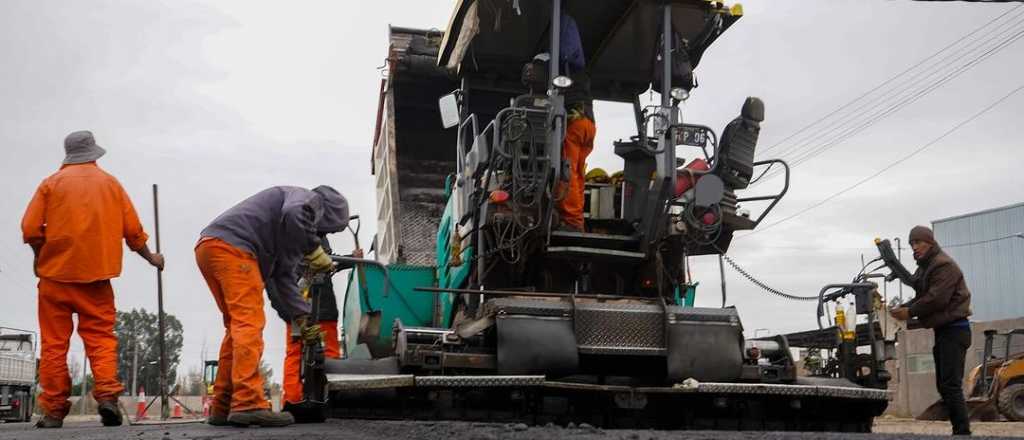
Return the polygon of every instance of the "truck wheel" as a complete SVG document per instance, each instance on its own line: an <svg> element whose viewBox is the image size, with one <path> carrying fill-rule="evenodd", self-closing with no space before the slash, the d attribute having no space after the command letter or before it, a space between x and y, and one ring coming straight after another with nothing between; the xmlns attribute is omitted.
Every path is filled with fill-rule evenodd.
<svg viewBox="0 0 1024 440"><path fill-rule="evenodd" d="M1006 387L999 393L998 400L998 407L1001 414L1008 419L1013 421L1024 422L1024 383L1017 383Z"/></svg>

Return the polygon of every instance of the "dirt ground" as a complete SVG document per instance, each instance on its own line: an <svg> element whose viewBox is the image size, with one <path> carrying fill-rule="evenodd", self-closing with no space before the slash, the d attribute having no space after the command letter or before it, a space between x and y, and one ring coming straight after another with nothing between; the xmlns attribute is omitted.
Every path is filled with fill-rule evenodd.
<svg viewBox="0 0 1024 440"><path fill-rule="evenodd" d="M947 435L951 432L949 422L929 421L919 421L911 419L879 418L875 420L874 433L897 433L939 435ZM1024 423L1014 422L972 422L972 431L975 436L1016 437L1024 438Z"/></svg>

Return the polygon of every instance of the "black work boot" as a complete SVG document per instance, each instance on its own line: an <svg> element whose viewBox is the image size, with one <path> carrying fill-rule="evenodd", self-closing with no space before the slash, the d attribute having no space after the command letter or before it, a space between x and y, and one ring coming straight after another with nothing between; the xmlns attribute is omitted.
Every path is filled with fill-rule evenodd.
<svg viewBox="0 0 1024 440"><path fill-rule="evenodd" d="M206 423L213 426L227 426L231 424L228 421L228 415L216 413L211 411L210 415L206 419Z"/></svg>
<svg viewBox="0 0 1024 440"><path fill-rule="evenodd" d="M120 426L123 422L123 418L117 402L116 400L106 400L98 403L98 413L101 417L101 421L104 426Z"/></svg>
<svg viewBox="0 0 1024 440"><path fill-rule="evenodd" d="M238 426L282 427L290 425L294 423L294 417L289 413L281 413L275 412L265 409L257 409L245 411L232 411L228 416L227 420L230 424Z"/></svg>
<svg viewBox="0 0 1024 440"><path fill-rule="evenodd" d="M41 419L39 419L35 425L36 428L62 428L63 424L63 419L61 418L52 417L48 415L44 415Z"/></svg>

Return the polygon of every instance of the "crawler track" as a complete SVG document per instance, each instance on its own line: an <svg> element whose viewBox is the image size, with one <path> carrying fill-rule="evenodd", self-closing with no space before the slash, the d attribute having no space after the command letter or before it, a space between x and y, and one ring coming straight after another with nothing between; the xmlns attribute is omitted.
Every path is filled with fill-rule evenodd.
<svg viewBox="0 0 1024 440"><path fill-rule="evenodd" d="M542 376L433 376L416 377L409 375L377 376L354 376L340 375L331 377L331 416L340 418L428 420L451 420L485 422L522 423L529 425L584 423L603 428L650 428L670 430L721 430L870 432L873 418L884 411L889 394L882 390L824 385L780 385L708 383L682 387L631 387L545 381Z"/></svg>

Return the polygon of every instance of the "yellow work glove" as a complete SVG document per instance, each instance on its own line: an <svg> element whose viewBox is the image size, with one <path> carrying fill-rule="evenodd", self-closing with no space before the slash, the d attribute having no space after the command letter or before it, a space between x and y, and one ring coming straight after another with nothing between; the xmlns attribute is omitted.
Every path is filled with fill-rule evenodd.
<svg viewBox="0 0 1024 440"><path fill-rule="evenodd" d="M293 324L298 330L299 337L305 345L315 345L322 342L323 332L318 323L314 322L306 316L303 316L296 319Z"/></svg>
<svg viewBox="0 0 1024 440"><path fill-rule="evenodd" d="M325 251L322 246L318 246L314 251L304 257L305 260L310 270L316 273L329 271L333 266L333 262L330 257Z"/></svg>

